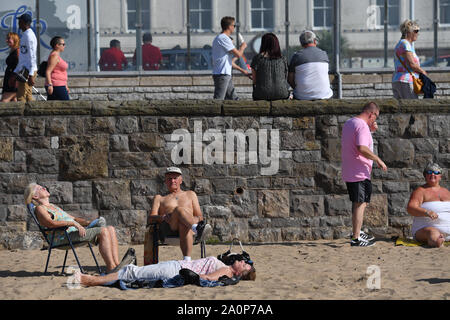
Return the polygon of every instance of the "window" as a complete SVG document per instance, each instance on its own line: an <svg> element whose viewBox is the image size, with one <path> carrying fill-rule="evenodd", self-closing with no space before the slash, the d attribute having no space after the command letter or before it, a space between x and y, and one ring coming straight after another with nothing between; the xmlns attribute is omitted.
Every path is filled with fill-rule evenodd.
<svg viewBox="0 0 450 320"><path fill-rule="evenodd" d="M399 20L399 4L400 0L389 0L387 1L388 7L388 26L391 27L398 27L400 23ZM383 27L384 25L385 13L384 8L385 0L377 0L376 5L379 11L378 19L377 23L379 27Z"/></svg>
<svg viewBox="0 0 450 320"><path fill-rule="evenodd" d="M251 0L251 26L252 30L272 30L274 27L274 15L273 0Z"/></svg>
<svg viewBox="0 0 450 320"><path fill-rule="evenodd" d="M190 22L192 30L203 31L208 31L212 30L212 9L211 0L190 0L189 5Z"/></svg>
<svg viewBox="0 0 450 320"><path fill-rule="evenodd" d="M313 17L314 21L313 24L315 28L328 28L332 27L333 19L333 5L332 0L314 0L313 7Z"/></svg>
<svg viewBox="0 0 450 320"><path fill-rule="evenodd" d="M150 31L150 7L149 0L127 0L127 25L128 31L136 31L137 16L136 18L137 5L137 1L141 1L141 5L142 27L142 31Z"/></svg>
<svg viewBox="0 0 450 320"><path fill-rule="evenodd" d="M440 24L450 24L450 0L441 0L439 1L440 9Z"/></svg>

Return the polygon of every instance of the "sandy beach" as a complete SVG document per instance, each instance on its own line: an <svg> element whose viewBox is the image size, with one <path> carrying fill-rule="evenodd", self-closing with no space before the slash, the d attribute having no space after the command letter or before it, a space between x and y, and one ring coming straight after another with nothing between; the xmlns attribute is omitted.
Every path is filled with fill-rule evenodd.
<svg viewBox="0 0 450 320"><path fill-rule="evenodd" d="M69 300L73 299L92 300L104 299L147 300L165 299L170 300L187 299L206 300L223 299L227 300L242 299L276 300L317 299L371 300L375 299L432 299L445 300L450 298L450 247L435 249L420 247L411 247L395 246L392 241L378 241L375 246L367 248L351 248L347 239L306 241L284 244L244 245L244 248L255 262L257 277L256 281L242 281L234 286L204 288L191 285L175 288L144 289L123 291L115 288L97 287L70 289L67 285L72 276L60 274L65 252L57 250L52 253L48 275L43 274L47 252L38 250L0 250L0 300L18 300L25 299L50 300L54 299ZM95 265L88 248L78 248L81 262L87 268L88 274L95 274ZM160 260L180 259L179 247L165 246L160 248ZM207 245L207 254L215 256L226 251L229 245ZM143 245L135 245L135 249L138 257L138 266L143 264ZM380 278L379 289L371 289L367 287L376 287L375 274L373 270L379 270ZM200 258L200 249L196 246L193 253L193 259ZM73 255L69 253L67 265L76 265ZM121 245L119 251L122 256L129 247ZM102 261L97 248L94 248L98 261ZM239 252L239 246L234 246L235 252Z"/></svg>

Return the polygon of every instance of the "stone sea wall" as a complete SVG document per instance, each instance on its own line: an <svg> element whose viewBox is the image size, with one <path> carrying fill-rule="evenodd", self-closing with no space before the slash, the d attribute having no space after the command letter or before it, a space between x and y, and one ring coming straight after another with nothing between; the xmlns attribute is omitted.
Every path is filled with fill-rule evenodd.
<svg viewBox="0 0 450 320"><path fill-rule="evenodd" d="M50 200L72 214L91 219L101 216L118 229L120 243L143 243L147 216L155 195L166 192L163 180L164 168L183 158L186 162L178 165L183 171L183 188L197 192L203 214L213 228L213 239L226 242L235 236L246 242L278 242L308 239L333 239L347 237L351 230L351 206L340 173L340 136L343 122L359 113L366 100L352 100L255 102L251 101L226 102L209 100L91 101L12 103L0 105L0 248L41 248L43 242L23 203L24 188L32 181L48 186L52 195ZM427 162L434 161L444 167L443 184L449 188L450 140L450 99L399 101L392 99L379 100L381 114L378 120L379 129L374 135L374 150L390 168L386 174L374 165L373 178L374 194L365 216L364 227L379 236L409 235L412 218L404 211L411 191L423 183L422 169ZM233 152L225 157L228 133L236 133L247 144L243 153ZM209 164L212 158L221 163ZM232 151L239 151L237 142Z"/></svg>
<svg viewBox="0 0 450 320"><path fill-rule="evenodd" d="M204 72L193 74L167 75L156 73L139 76L128 76L124 74L117 73L113 75L98 74L94 76L70 76L68 82L70 89L70 96L71 100L96 101L154 100L191 99L212 99L214 90L213 80L210 73ZM346 99L380 98L392 98L391 73L376 73L372 74L342 74L342 97ZM437 84L436 99L450 99L450 73L436 72L430 72L429 76ZM243 100L252 100L252 81L238 73L234 75L234 83L239 98ZM45 95L43 78L38 77L36 88ZM330 82L337 98L337 83L334 75L330 75Z"/></svg>

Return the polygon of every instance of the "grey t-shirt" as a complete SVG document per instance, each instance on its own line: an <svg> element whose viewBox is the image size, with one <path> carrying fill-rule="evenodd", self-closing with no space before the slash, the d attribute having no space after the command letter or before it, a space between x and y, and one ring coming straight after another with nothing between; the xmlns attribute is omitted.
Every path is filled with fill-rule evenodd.
<svg viewBox="0 0 450 320"><path fill-rule="evenodd" d="M329 60L326 52L317 47L311 46L297 52L293 56L289 65L289 72L295 73L295 80L294 97L297 99L307 100L322 99L327 99L332 97L333 93L330 87L329 77L328 74Z"/></svg>

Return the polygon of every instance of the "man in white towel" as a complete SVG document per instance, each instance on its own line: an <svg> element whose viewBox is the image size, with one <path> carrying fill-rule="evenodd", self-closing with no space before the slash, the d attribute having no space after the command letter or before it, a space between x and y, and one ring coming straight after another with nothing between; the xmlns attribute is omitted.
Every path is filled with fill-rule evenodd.
<svg viewBox="0 0 450 320"><path fill-rule="evenodd" d="M426 243L431 247L442 247L445 240L450 240L450 194L449 190L439 185L442 177L442 168L437 164L433 163L429 163L424 170L423 174L426 182L426 184L417 188L411 195L407 208L407 212L414 217L412 228L412 234L417 241Z"/></svg>

